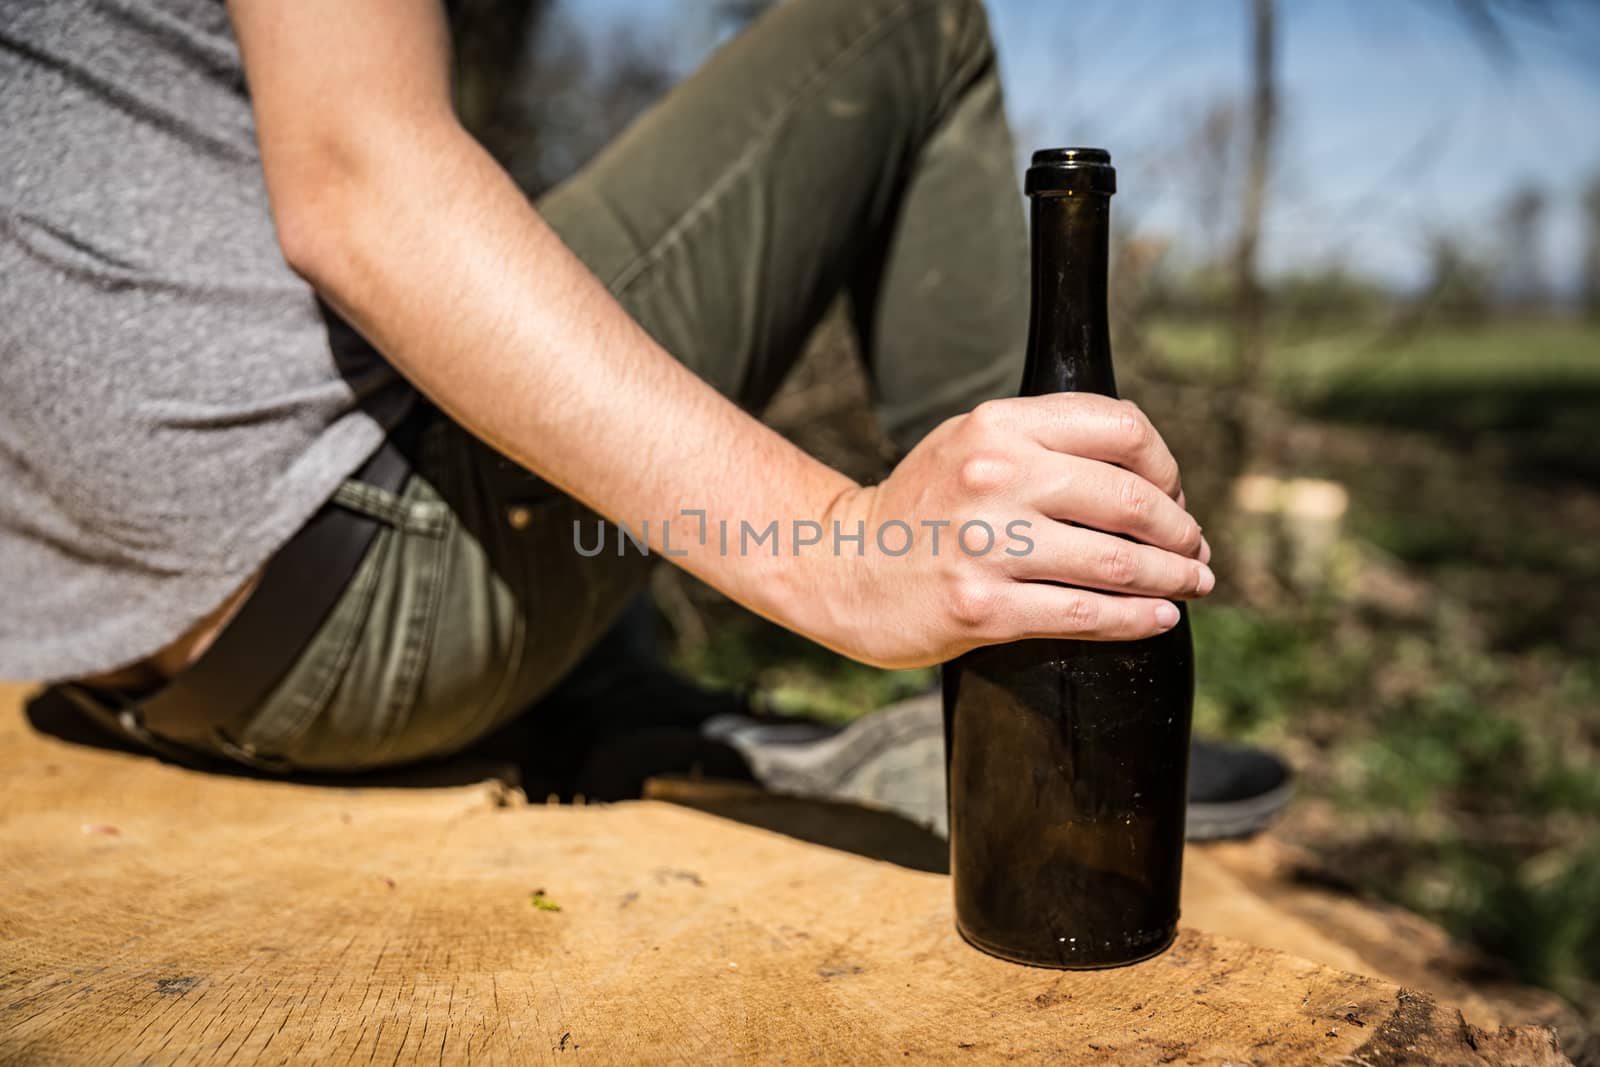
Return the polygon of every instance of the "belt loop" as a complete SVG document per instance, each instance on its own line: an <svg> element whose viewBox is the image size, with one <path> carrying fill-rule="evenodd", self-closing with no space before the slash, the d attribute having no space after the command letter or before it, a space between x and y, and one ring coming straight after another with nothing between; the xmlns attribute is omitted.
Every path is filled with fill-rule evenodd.
<svg viewBox="0 0 1600 1067"><path fill-rule="evenodd" d="M449 508L442 503L431 501L406 501L397 491L374 485L353 477L344 481L336 490L330 502L348 511L377 520L389 526L409 532L438 537L448 529Z"/></svg>

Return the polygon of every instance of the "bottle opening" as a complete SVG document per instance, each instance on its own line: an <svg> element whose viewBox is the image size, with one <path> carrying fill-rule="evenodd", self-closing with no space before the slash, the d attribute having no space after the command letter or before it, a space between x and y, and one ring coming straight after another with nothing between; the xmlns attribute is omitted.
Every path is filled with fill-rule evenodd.
<svg viewBox="0 0 1600 1067"><path fill-rule="evenodd" d="M1034 152L1032 159L1034 165L1055 163L1074 164L1110 164L1111 158L1110 153L1104 149L1088 147L1064 147L1058 148L1041 149Z"/></svg>
<svg viewBox="0 0 1600 1067"><path fill-rule="evenodd" d="M1091 194L1112 195L1116 189L1115 173L1109 152L1103 149L1088 147L1061 147L1035 151L1025 179L1025 190L1028 195L1063 196Z"/></svg>

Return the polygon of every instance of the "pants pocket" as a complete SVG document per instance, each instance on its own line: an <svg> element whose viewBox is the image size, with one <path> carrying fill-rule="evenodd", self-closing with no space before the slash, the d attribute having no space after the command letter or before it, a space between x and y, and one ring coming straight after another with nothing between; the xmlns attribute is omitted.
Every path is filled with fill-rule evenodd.
<svg viewBox="0 0 1600 1067"><path fill-rule="evenodd" d="M413 474L398 493L349 479L335 492L330 504L374 518L382 524L351 581L294 666L237 739L237 747L255 757L279 760L294 768L354 770L387 762L386 751L411 720L428 648L435 627L446 556L454 534L452 513L423 478Z"/></svg>

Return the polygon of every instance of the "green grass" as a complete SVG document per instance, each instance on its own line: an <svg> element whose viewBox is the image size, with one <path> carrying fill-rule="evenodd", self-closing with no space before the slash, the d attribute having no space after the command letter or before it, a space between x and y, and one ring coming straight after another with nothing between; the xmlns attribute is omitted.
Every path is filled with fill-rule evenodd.
<svg viewBox="0 0 1600 1067"><path fill-rule="evenodd" d="M1578 321L1538 320L1394 333L1375 327L1300 335L1286 326L1272 330L1271 383L1282 399L1304 412L1332 421L1414 429L1437 434L1461 446L1474 446L1491 437L1508 452L1511 465L1524 476L1600 479L1600 449L1593 448L1600 409L1600 323ZM1168 370L1199 381L1223 381L1229 366L1231 335L1222 323L1160 323L1149 332Z"/></svg>
<svg viewBox="0 0 1600 1067"><path fill-rule="evenodd" d="M1336 611L1289 615L1228 605L1200 605L1194 611L1198 670L1196 730L1275 746L1292 742L1302 764L1306 792L1329 799L1354 831L1330 843L1329 860L1370 888L1441 922L1455 934L1509 963L1519 977L1592 1004L1600 963L1600 775L1595 758L1600 741L1600 676L1594 664L1548 653L1530 667L1525 657L1491 654L1452 639L1449 625L1354 627Z"/></svg>
<svg viewBox="0 0 1600 1067"><path fill-rule="evenodd" d="M1191 611L1196 651L1195 730L1200 733L1270 745L1282 738L1309 708L1325 706L1346 687L1351 670L1362 670L1369 654L1361 645L1341 642L1323 621L1311 616L1295 623L1227 603L1201 603Z"/></svg>
<svg viewBox="0 0 1600 1067"><path fill-rule="evenodd" d="M1569 319L1501 322L1393 333L1377 326L1305 333L1283 325L1270 329L1274 383L1292 397L1340 387L1356 394L1456 387L1477 391L1543 389L1556 384L1600 390L1600 323ZM1222 374L1228 366L1233 336L1225 322L1160 322L1150 328L1151 341L1170 367L1202 378Z"/></svg>
<svg viewBox="0 0 1600 1067"><path fill-rule="evenodd" d="M1252 607L1204 604L1195 610L1199 673L1197 723L1211 731L1256 740L1294 739L1304 757L1308 792L1328 799L1358 831L1350 838L1322 843L1331 860L1371 887L1438 920L1459 936L1509 962L1520 976L1595 1005L1600 957L1600 324L1531 320L1390 336L1373 329L1299 336L1284 328L1274 330L1271 384L1285 408L1324 430L1323 449L1280 459L1292 473L1336 478L1352 490L1348 534L1387 553L1431 591L1424 618L1383 619L1349 605ZM1164 323L1151 330L1169 370L1192 382L1225 381L1229 335L1218 326Z"/></svg>
<svg viewBox="0 0 1600 1067"><path fill-rule="evenodd" d="M1524 858L1512 850L1455 842L1441 850L1435 881L1445 887L1441 899L1430 900L1417 894L1415 884L1402 885L1401 899L1437 913L1462 936L1512 964L1518 974L1528 980L1545 982L1577 999L1585 995L1580 976L1600 974L1600 912L1594 904L1600 897L1600 846L1589 844L1567 851Z"/></svg>
<svg viewBox="0 0 1600 1067"><path fill-rule="evenodd" d="M1600 327L1590 323L1554 320L1492 324L1474 328L1437 329L1349 346L1333 341L1322 341L1321 358L1302 370L1293 362L1283 369L1284 380L1302 387L1341 388L1352 393L1399 393L1409 391L1457 390L1478 395L1541 393L1560 388L1600 391ZM1463 425L1476 421L1484 409L1464 412Z"/></svg>

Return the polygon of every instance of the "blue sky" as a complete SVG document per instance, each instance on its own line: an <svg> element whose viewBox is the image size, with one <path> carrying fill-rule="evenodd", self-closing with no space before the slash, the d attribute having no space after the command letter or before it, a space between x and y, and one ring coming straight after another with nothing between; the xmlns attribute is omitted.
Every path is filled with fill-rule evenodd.
<svg viewBox="0 0 1600 1067"><path fill-rule="evenodd" d="M1520 182L1536 182L1550 197L1541 258L1550 277L1565 286L1575 279L1583 232L1578 198L1584 183L1600 173L1600 1L1553 0L1553 22L1524 16L1508 20L1510 58L1499 58L1468 30L1453 0L1281 0L1280 66L1283 89L1283 125L1265 253L1270 270L1342 262L1401 286L1419 283L1424 273L1426 233L1447 228L1486 246L1502 199ZM1020 153L1048 144L1096 144L1110 149L1119 166L1118 222L1198 253L1214 233L1184 141L1209 105L1245 92L1247 0L988 0ZM706 0L566 0L566 10L585 31L603 38L625 26L642 41L660 40L683 67L692 66L711 45Z"/></svg>

